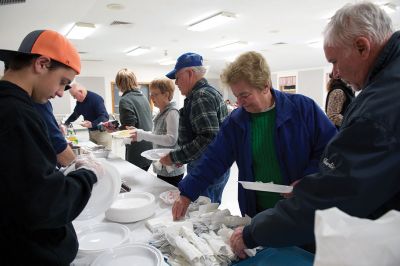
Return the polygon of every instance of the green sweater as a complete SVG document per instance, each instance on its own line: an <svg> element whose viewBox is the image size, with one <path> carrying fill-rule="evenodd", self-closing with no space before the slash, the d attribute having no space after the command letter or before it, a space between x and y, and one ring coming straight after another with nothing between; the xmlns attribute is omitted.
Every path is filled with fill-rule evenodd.
<svg viewBox="0 0 400 266"><path fill-rule="evenodd" d="M256 181L267 182L272 182L276 184L282 184L282 178L275 150L274 137L276 111L275 108L261 113L255 113L251 114L251 140L253 164L253 173ZM279 193L263 192L256 192L257 202L257 211L261 211L274 206L278 200L282 199Z"/></svg>

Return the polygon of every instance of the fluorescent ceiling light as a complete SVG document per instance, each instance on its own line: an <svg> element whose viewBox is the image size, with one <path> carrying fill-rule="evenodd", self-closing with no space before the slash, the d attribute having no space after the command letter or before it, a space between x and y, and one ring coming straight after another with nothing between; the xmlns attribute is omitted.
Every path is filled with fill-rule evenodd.
<svg viewBox="0 0 400 266"><path fill-rule="evenodd" d="M388 14L391 14L395 12L396 12L398 7L395 4L391 3L379 3L381 4L377 4Z"/></svg>
<svg viewBox="0 0 400 266"><path fill-rule="evenodd" d="M321 48L321 49L323 48L323 44L322 40L314 40L316 41L311 41L307 43L308 46L314 48Z"/></svg>
<svg viewBox="0 0 400 266"><path fill-rule="evenodd" d="M177 62L175 60L169 59L162 59L164 60L160 60L159 63L161 65L173 65Z"/></svg>
<svg viewBox="0 0 400 266"><path fill-rule="evenodd" d="M224 51L239 50L245 48L248 44L247 42L243 41L236 41L234 42L233 42L221 45L214 48L217 51Z"/></svg>
<svg viewBox="0 0 400 266"><path fill-rule="evenodd" d="M70 39L84 39L95 31L96 27L93 23L76 22L70 30L66 35L67 38Z"/></svg>
<svg viewBox="0 0 400 266"><path fill-rule="evenodd" d="M231 21L235 19L236 18L235 14L227 12L220 12L218 13L206 18L192 24L188 26L188 30L195 31L204 31L214 27L216 27L229 21Z"/></svg>
<svg viewBox="0 0 400 266"><path fill-rule="evenodd" d="M150 47L145 47L139 46L127 52L127 55L130 56L136 56L144 54L149 52L150 51Z"/></svg>

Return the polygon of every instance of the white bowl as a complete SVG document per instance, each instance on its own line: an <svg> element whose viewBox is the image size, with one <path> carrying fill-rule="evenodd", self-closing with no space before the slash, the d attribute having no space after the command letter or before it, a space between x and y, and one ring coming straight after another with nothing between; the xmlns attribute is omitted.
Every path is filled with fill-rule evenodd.
<svg viewBox="0 0 400 266"><path fill-rule="evenodd" d="M131 192L119 194L117 198L110 207L105 213L106 218L113 221L121 223L129 223L134 222L145 219L153 215L155 210L155 197L151 193L145 192Z"/></svg>

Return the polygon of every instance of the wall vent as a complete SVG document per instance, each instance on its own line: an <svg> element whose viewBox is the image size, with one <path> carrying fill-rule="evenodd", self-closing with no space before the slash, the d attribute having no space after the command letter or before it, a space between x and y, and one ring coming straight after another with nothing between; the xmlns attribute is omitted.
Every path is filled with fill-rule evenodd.
<svg viewBox="0 0 400 266"><path fill-rule="evenodd" d="M24 3L27 1L25 0L0 0L0 5L6 5L17 4Z"/></svg>
<svg viewBox="0 0 400 266"><path fill-rule="evenodd" d="M114 20L114 21L110 23L110 27L111 26L126 25L124 26L129 25L133 25L133 23L131 22L122 21Z"/></svg>
<svg viewBox="0 0 400 266"><path fill-rule="evenodd" d="M284 42L277 42L272 44L273 45L285 45L289 43Z"/></svg>

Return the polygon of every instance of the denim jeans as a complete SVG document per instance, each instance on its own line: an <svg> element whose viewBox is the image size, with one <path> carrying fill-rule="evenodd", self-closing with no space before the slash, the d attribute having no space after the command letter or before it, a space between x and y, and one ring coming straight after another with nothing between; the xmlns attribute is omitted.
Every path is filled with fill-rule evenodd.
<svg viewBox="0 0 400 266"><path fill-rule="evenodd" d="M229 178L230 170L229 168L225 173L216 180L213 185L210 185L206 190L201 193L201 196L205 196L209 198L210 198L212 203L221 203L222 193L227 182ZM187 164L187 172L190 173L197 165L199 160L195 160Z"/></svg>

